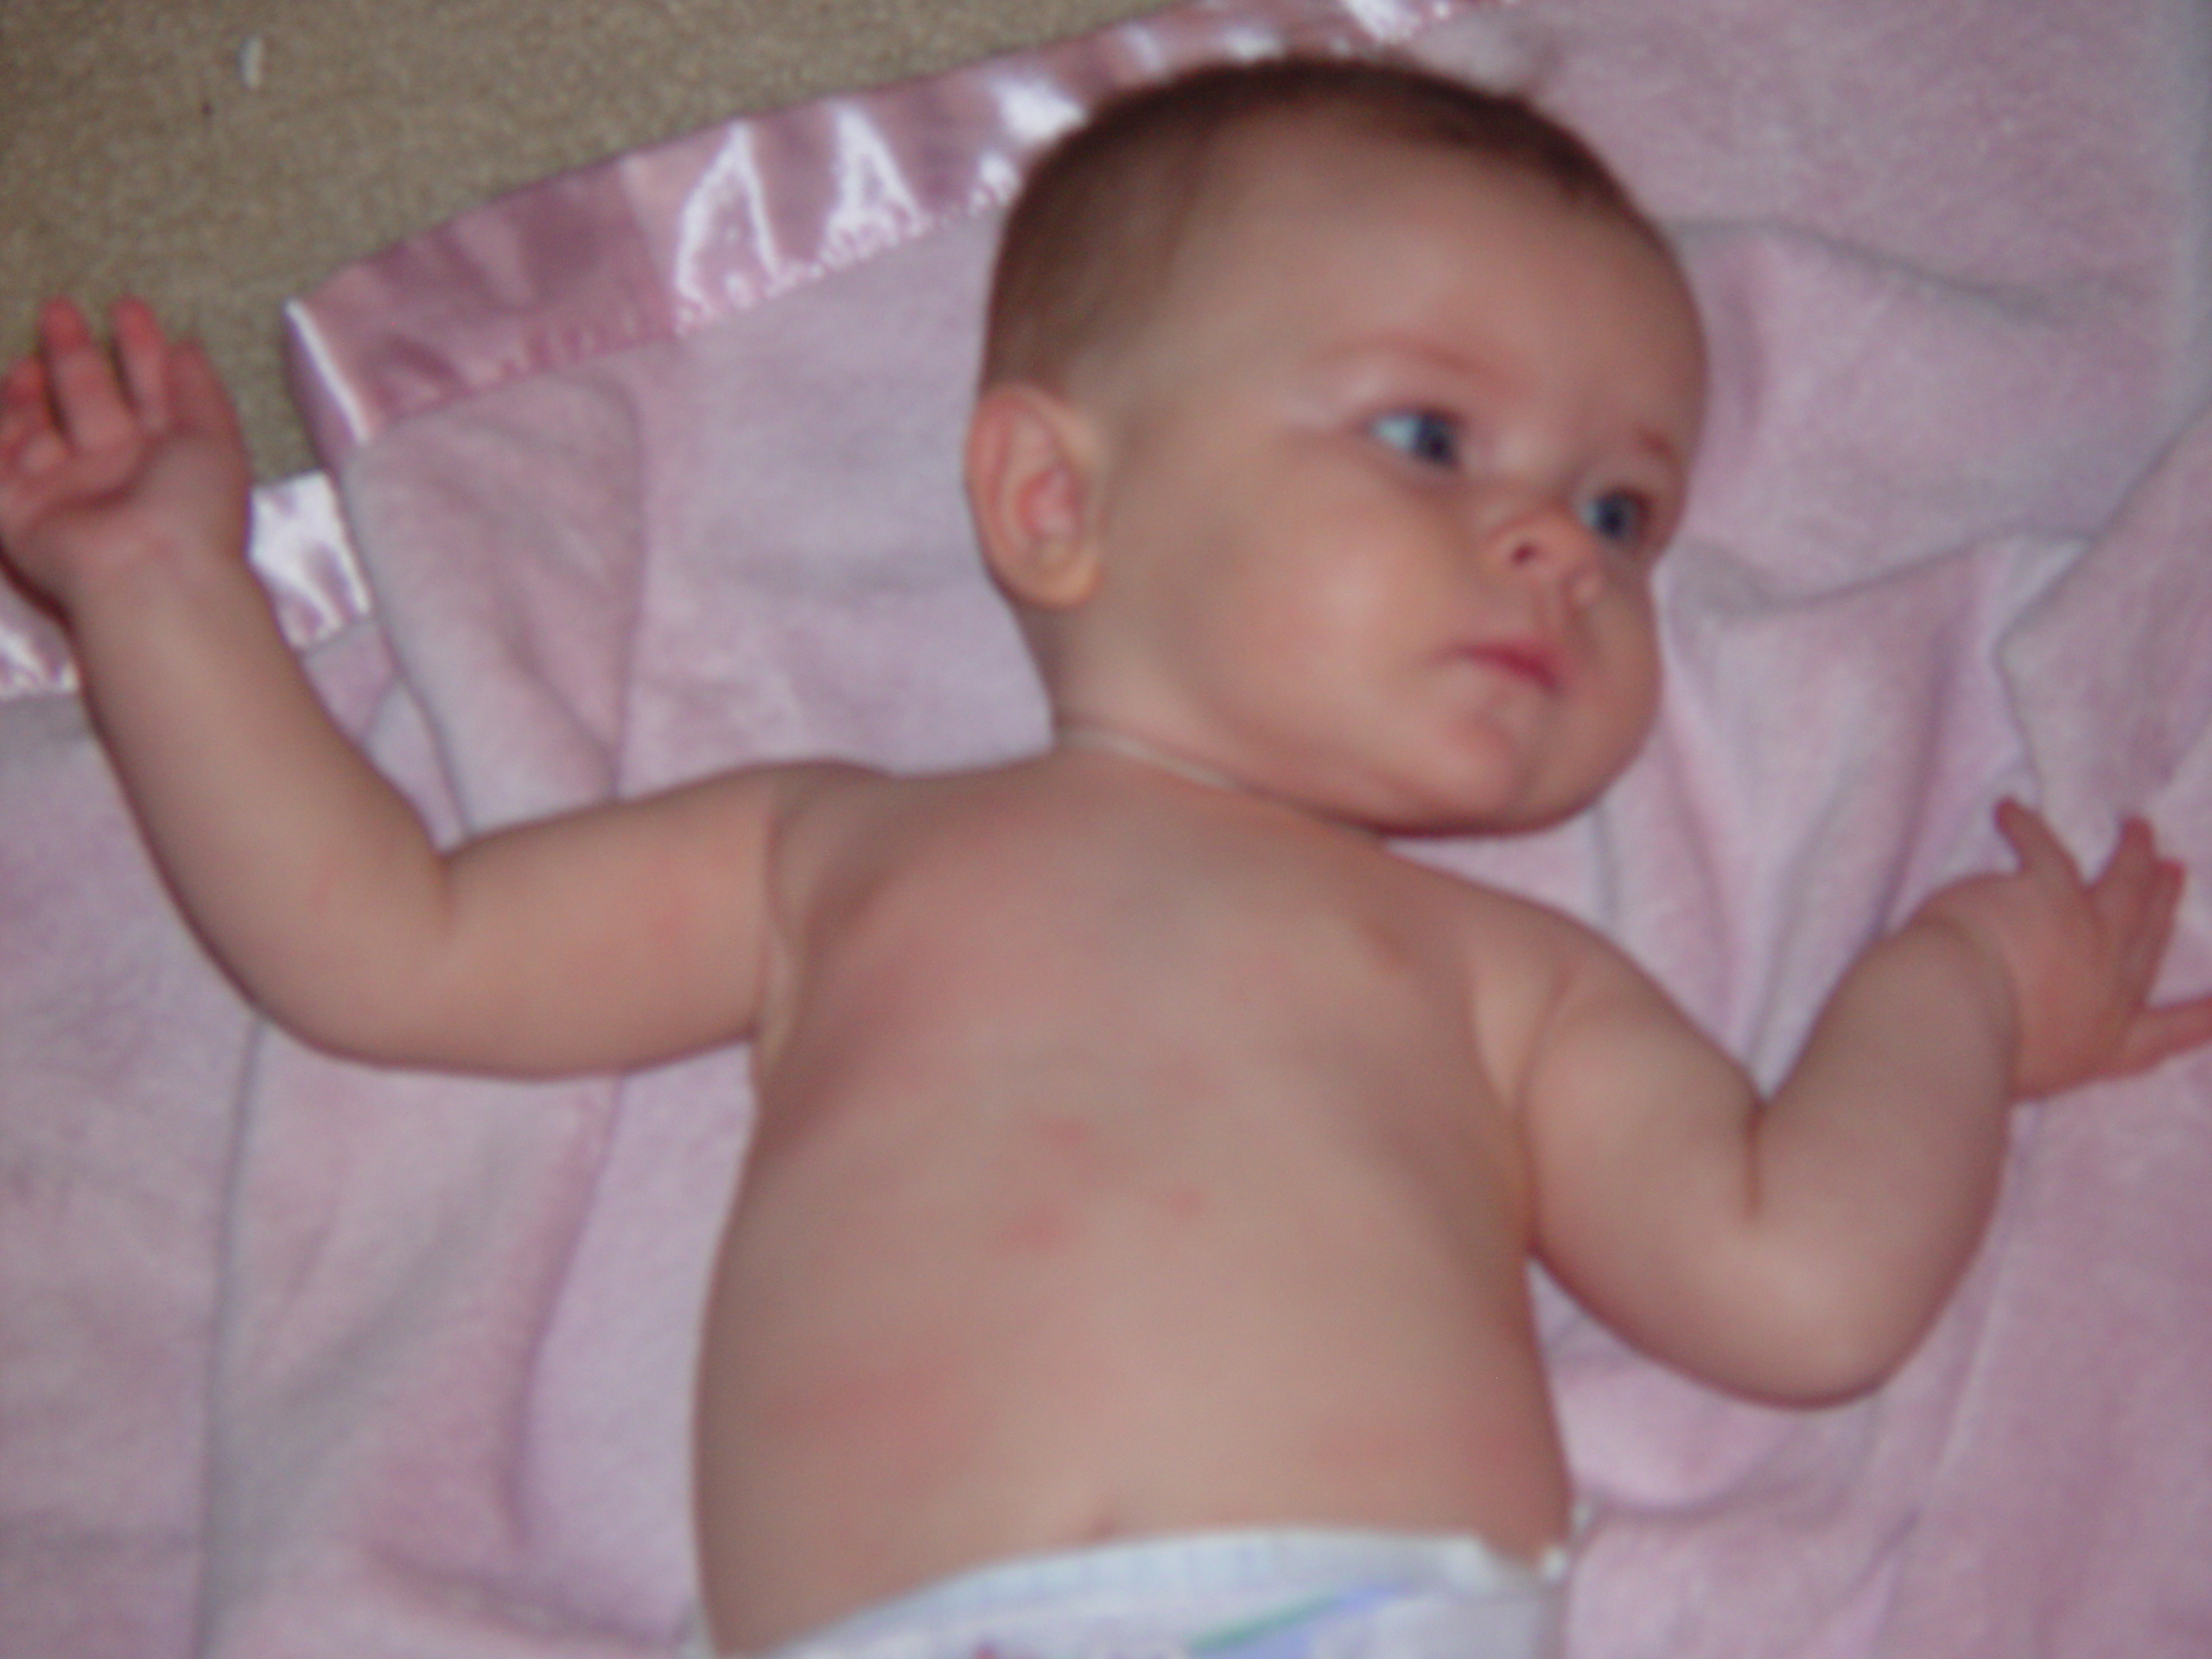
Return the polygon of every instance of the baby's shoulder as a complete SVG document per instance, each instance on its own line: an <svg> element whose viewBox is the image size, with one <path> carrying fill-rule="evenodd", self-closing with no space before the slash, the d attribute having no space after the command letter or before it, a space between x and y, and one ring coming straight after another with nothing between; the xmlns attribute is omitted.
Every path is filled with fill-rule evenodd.
<svg viewBox="0 0 2212 1659"><path fill-rule="evenodd" d="M950 772L906 775L844 760L815 760L779 766L769 862L772 879L786 895L843 890L855 881L871 885L913 863L922 849L950 835L957 841L992 820L992 804L973 785L985 773Z"/></svg>
<svg viewBox="0 0 2212 1659"><path fill-rule="evenodd" d="M1656 1019L1672 1030L1678 1019L1666 994L1621 946L1581 920L1536 900L1477 882L1458 882L1435 908L1464 972L1472 1029L1490 1077L1503 1102L1526 1102L1530 1082L1551 1056L1589 1052L1591 1038L1627 1031L1649 1032Z"/></svg>
<svg viewBox="0 0 2212 1659"><path fill-rule="evenodd" d="M913 782L867 765L836 760L812 760L779 764L770 769L774 786L772 815L772 863L779 867L794 860L806 864L836 855L840 847L855 839L867 840L868 826L897 816L901 800L913 791Z"/></svg>
<svg viewBox="0 0 2212 1659"><path fill-rule="evenodd" d="M1592 954L1610 951L1611 947L1596 930L1542 901L1424 863L1414 867L1438 918L1474 961L1502 967L1570 966Z"/></svg>
<svg viewBox="0 0 2212 1659"><path fill-rule="evenodd" d="M1540 900L1422 865L1427 912L1462 965L1478 1017L1493 1042L1518 1052L1535 1039L1565 1003L1596 985L1639 975L1621 949L1587 924Z"/></svg>

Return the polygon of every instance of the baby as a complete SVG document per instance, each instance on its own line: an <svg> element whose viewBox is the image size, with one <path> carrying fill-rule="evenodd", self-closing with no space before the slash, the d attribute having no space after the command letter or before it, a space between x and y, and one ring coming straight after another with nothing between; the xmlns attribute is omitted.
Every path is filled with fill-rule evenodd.
<svg viewBox="0 0 2212 1659"><path fill-rule="evenodd" d="M722 1242L702 1347L696 1492L705 1613L717 1649L922 1656L1528 1654L1548 1639L1572 1503L1526 1288L1530 1255L1630 1342L1713 1384L1776 1402L1827 1402L1875 1383L1914 1346L1974 1248L1994 1197L2008 1106L2212 1040L2212 1001L2147 1007L2183 881L2136 823L2093 880L2024 808L1999 813L2021 868L1948 887L1853 966L1770 1102L1617 950L1567 918L1395 856L1384 836L1533 830L1586 807L1638 750L1657 696L1652 574L1682 511L1705 373L1694 304L1665 242L1582 143L1522 105L1397 67L1296 62L1209 72L1120 103L1047 157L1014 213L1000 262L965 476L982 553L1031 641L1058 720L1050 752L988 772L900 779L842 762L766 766L491 836L445 853L324 715L243 559L248 468L209 363L133 302L116 308L113 359L72 306L53 303L0 397L0 538L11 569L69 628L92 716L184 913L250 997L309 1042L372 1062L530 1074L629 1066L749 1038L762 1111L744 1192Z"/></svg>

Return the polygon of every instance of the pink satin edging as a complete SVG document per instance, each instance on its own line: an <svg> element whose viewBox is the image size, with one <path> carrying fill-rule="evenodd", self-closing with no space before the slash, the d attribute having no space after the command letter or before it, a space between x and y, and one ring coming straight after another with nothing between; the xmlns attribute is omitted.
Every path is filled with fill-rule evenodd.
<svg viewBox="0 0 2212 1659"><path fill-rule="evenodd" d="M1007 200L1026 160L1106 94L1205 60L1299 51L1350 52L1395 45L1492 0L1192 0L1124 23L927 77L744 118L520 189L348 266L286 309L293 387L320 455L331 467L396 421L543 371L688 333Z"/></svg>
<svg viewBox="0 0 2212 1659"><path fill-rule="evenodd" d="M307 651L368 616L372 609L331 481L323 472L311 472L256 488L252 495L249 559L270 591L284 636L296 648ZM0 583L0 704L15 698L72 694L79 688L76 670L61 629Z"/></svg>

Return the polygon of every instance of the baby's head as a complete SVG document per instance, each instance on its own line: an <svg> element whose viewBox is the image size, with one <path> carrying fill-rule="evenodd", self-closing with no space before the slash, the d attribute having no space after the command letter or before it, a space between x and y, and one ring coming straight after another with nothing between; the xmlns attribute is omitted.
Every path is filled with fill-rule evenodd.
<svg viewBox="0 0 2212 1659"><path fill-rule="evenodd" d="M1581 142L1524 105L1406 68L1294 60L1206 73L1116 102L1043 160L1010 217L994 289L982 389L969 440L968 486L986 556L1033 642L1062 728L1102 731L1339 818L1400 830L1526 828L1555 821L1592 800L1639 747L1656 699L1650 567L1678 518L1699 425L1703 368L1695 312L1665 242Z"/></svg>

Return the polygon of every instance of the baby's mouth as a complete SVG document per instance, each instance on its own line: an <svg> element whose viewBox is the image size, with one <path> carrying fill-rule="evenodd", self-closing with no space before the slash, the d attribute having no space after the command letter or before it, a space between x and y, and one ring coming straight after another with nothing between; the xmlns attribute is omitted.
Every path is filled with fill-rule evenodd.
<svg viewBox="0 0 2212 1659"><path fill-rule="evenodd" d="M1545 642L1538 640L1496 640L1463 646L1458 654L1534 685L1548 693L1557 693L1564 681L1564 665L1560 652Z"/></svg>

